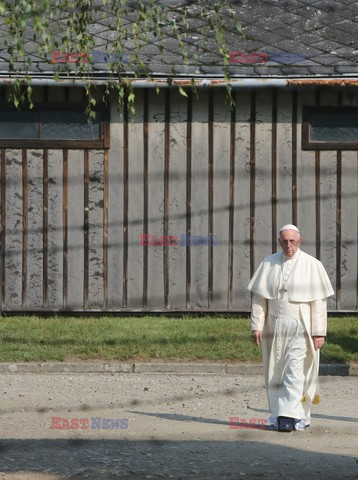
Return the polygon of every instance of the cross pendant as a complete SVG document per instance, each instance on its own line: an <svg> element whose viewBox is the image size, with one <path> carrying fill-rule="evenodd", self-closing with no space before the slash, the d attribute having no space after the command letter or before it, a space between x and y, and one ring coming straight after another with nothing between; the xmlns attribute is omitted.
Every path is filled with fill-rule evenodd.
<svg viewBox="0 0 358 480"><path fill-rule="evenodd" d="M280 294L280 299L283 299L284 297L285 292L287 292L287 288L286 290L285 286L281 286L283 287L279 290Z"/></svg>

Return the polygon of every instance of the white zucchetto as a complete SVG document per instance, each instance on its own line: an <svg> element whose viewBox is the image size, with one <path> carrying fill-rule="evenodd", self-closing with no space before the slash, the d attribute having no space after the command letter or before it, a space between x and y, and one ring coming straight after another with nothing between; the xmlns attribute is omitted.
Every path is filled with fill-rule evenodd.
<svg viewBox="0 0 358 480"><path fill-rule="evenodd" d="M283 226L279 231L279 233L280 233L285 230L293 230L299 233L300 233L298 228L295 225L291 224L287 224Z"/></svg>

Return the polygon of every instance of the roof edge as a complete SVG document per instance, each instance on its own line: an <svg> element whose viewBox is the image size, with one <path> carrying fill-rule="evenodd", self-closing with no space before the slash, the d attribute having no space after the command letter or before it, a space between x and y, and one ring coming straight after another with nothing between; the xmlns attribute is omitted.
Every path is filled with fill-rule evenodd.
<svg viewBox="0 0 358 480"><path fill-rule="evenodd" d="M166 77L144 78L125 78L135 88L157 88L180 87L189 87L194 86L198 88L211 87L225 87L229 84L233 88L283 87L300 86L358 86L358 76L320 77L313 77L237 77L231 78L229 82L225 78L211 77L176 77L171 79L170 86ZM29 83L33 86L66 86L83 87L88 84L99 85L104 85L110 83L115 83L118 80L98 77L93 77L86 79L81 79L77 77L70 77L55 79L48 76L32 76L30 80L26 81L23 77L15 76L5 76L0 74L0 85L12 85L18 80L25 84Z"/></svg>

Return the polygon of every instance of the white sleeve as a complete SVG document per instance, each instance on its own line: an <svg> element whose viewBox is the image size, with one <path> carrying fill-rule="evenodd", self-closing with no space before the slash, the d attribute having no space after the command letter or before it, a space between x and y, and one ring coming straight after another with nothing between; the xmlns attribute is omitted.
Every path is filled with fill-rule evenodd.
<svg viewBox="0 0 358 480"><path fill-rule="evenodd" d="M312 332L312 336L326 336L327 332L327 303L325 298L320 300L316 300L311 302L311 318Z"/></svg>
<svg viewBox="0 0 358 480"><path fill-rule="evenodd" d="M262 331L264 326L267 310L267 300L263 297L257 294L254 294L252 302L251 317L251 331L256 330Z"/></svg>

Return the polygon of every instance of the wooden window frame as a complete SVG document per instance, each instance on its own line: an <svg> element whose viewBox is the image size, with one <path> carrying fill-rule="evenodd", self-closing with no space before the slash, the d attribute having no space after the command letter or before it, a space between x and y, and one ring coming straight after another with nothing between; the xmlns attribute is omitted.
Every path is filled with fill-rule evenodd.
<svg viewBox="0 0 358 480"><path fill-rule="evenodd" d="M91 140L41 139L0 139L0 148L39 148L60 149L64 148L69 149L108 149L110 146L110 132L109 109L103 106L94 108L95 111L101 113L100 122L100 131L101 139ZM37 102L31 111L57 111L61 112L72 111L85 111L87 104L83 103ZM16 109L8 103L0 103L0 107L1 111L15 111Z"/></svg>
<svg viewBox="0 0 358 480"><path fill-rule="evenodd" d="M358 140L355 142L328 142L330 141L315 142L310 140L310 121L312 114L319 113L332 114L348 112L346 113L356 113L358 116L358 106L315 106L303 106L302 115L302 150L358 150Z"/></svg>

